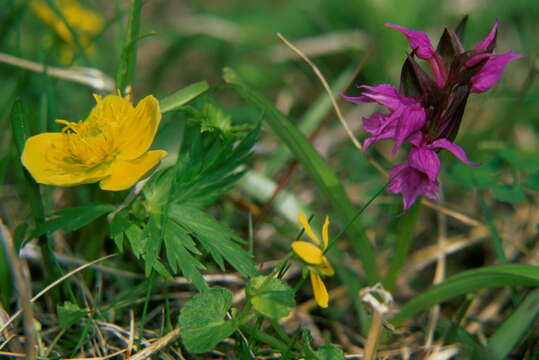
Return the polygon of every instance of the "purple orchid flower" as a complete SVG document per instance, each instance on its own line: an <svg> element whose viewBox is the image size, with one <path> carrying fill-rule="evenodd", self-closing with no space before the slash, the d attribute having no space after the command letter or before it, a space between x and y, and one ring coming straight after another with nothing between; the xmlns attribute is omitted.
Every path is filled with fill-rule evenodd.
<svg viewBox="0 0 539 360"><path fill-rule="evenodd" d="M390 174L391 181L388 187L388 192L402 194L404 207L403 212L407 211L415 202L419 196L425 196L433 200L437 200L439 188L438 178L441 166L438 152L444 149L452 153L456 158L470 166L481 165L469 161L464 150L453 142L458 132L469 94L485 92L497 83L508 63L522 56L511 52L497 55L494 51L499 23L495 23L487 36L471 50L465 51L458 34L464 29L464 20L455 32L446 28L435 50L425 33L392 24L385 24L405 35L412 50L402 67L400 89L388 84L382 84L375 86L361 86L365 91L358 97L341 96L349 101L360 104L374 102L389 108L388 114L377 112L370 117L363 119L363 129L371 135L364 141L364 150L378 140L391 139L395 141L392 154L396 153L403 143L407 142L411 145L407 162L396 166ZM415 57L425 61L431 66L433 78L416 62Z"/></svg>
<svg viewBox="0 0 539 360"><path fill-rule="evenodd" d="M417 99L400 95L398 89L391 85L387 84L382 84L375 86L362 86L360 87L368 90L358 97L352 97L341 95L345 99L358 104L376 102L390 109L390 113L386 115L380 113L376 113L370 118L363 119L363 128L373 136L366 140L364 145L366 150L372 142L384 139L395 138L395 144L392 151L394 156L402 144L409 136L417 132L424 126L426 119L426 112Z"/></svg>

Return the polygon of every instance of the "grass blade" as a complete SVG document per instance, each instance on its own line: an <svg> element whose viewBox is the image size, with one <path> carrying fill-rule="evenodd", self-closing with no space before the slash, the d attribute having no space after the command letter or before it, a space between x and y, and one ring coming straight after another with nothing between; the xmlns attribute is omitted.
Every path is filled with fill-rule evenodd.
<svg viewBox="0 0 539 360"><path fill-rule="evenodd" d="M539 288L530 293L516 309L497 329L490 337L488 343L489 348L501 359L505 359L523 337L533 324L534 321L539 314Z"/></svg>
<svg viewBox="0 0 539 360"><path fill-rule="evenodd" d="M160 105L160 109L162 113L175 110L179 108L189 102L203 93L209 89L209 84L205 81L200 81L183 88L168 96L161 100Z"/></svg>
<svg viewBox="0 0 539 360"><path fill-rule="evenodd" d="M513 264L508 264L504 265L498 265L470 270L454 276L448 279L444 282L431 288L414 298L401 308L399 312L390 319L391 323L398 326L406 320L436 304L443 302L452 298L485 288L522 285L525 286L539 286L539 267L531 265Z"/></svg>

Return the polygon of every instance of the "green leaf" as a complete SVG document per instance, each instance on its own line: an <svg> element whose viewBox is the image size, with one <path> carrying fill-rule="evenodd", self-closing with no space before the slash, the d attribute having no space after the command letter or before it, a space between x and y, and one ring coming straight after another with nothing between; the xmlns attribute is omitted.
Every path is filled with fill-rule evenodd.
<svg viewBox="0 0 539 360"><path fill-rule="evenodd" d="M243 242L243 240L226 227L202 210L196 207L182 204L172 204L170 208L169 215L170 219L191 233L211 255L216 263L224 270L224 258L237 270L241 273L249 277L258 275L252 255L237 244Z"/></svg>
<svg viewBox="0 0 539 360"><path fill-rule="evenodd" d="M32 237L38 237L47 233L56 231L63 228L65 233L69 233L89 224L99 217L114 210L114 206L110 204L100 203L96 203L94 204L69 208L56 212L52 217L52 219L39 224L32 234Z"/></svg>
<svg viewBox="0 0 539 360"><path fill-rule="evenodd" d="M145 271L146 276L150 275L152 269L158 261L159 254L161 249L162 240L160 229L160 217L151 215L149 218L148 222L144 228L143 235L146 240L145 241L144 253Z"/></svg>
<svg viewBox="0 0 539 360"><path fill-rule="evenodd" d="M200 292L206 288L206 283L201 273L206 267L200 262L197 259L194 255L198 255L202 254L198 250L193 240L186 230L170 219L167 221L164 239L166 252L169 265L173 272L176 273L180 270L184 277L193 282L193 283Z"/></svg>
<svg viewBox="0 0 539 360"><path fill-rule="evenodd" d="M510 184L512 185L504 184L497 184L491 187L493 196L498 200L511 203L519 203L525 201L525 196L523 191L521 187L517 184Z"/></svg>
<svg viewBox="0 0 539 360"><path fill-rule="evenodd" d="M471 167L458 161L454 166L451 167L450 175L452 179L461 183L469 190L471 190L475 187L482 189L493 187L497 182L496 173L500 168L499 160L493 160L476 167Z"/></svg>
<svg viewBox="0 0 539 360"><path fill-rule="evenodd" d="M11 269L9 257L3 242L0 245L0 305L3 305L4 307L8 307L11 296L14 289L12 280L13 276Z"/></svg>
<svg viewBox="0 0 539 360"><path fill-rule="evenodd" d="M305 329L303 329L301 337L301 342L300 344L305 357L305 360L320 360L317 353L314 350L311 345L312 337L312 336L309 330Z"/></svg>
<svg viewBox="0 0 539 360"><path fill-rule="evenodd" d="M539 171L537 171L529 175L524 183L524 185L528 187L533 190L539 190Z"/></svg>
<svg viewBox="0 0 539 360"><path fill-rule="evenodd" d="M255 309L267 317L274 319L279 319L288 315L295 305L294 294L293 289L283 281L274 277L268 278L268 276L258 276L250 280L246 288L246 293Z"/></svg>
<svg viewBox="0 0 539 360"><path fill-rule="evenodd" d="M325 346L320 347L318 351L315 352L316 354L320 360L341 360L346 359L342 350L332 345L323 345Z"/></svg>
<svg viewBox="0 0 539 360"><path fill-rule="evenodd" d="M469 270L449 278L445 282L433 287L414 298L402 307L399 312L390 319L391 323L398 326L408 319L421 312L426 310L432 306L458 296L481 289L486 288L509 286L539 286L539 267L531 265L515 264L505 264Z"/></svg>
<svg viewBox="0 0 539 360"><path fill-rule="evenodd" d="M78 305L70 302L65 301L63 305L58 305L57 310L60 326L62 330L66 330L74 324L78 322L87 314L87 310L80 309Z"/></svg>
<svg viewBox="0 0 539 360"><path fill-rule="evenodd" d="M20 155L21 157L24 146L26 139L30 136L30 132L28 128L25 120L24 111L21 101L17 99L14 104L12 108L11 118L11 122L13 137L19 157Z"/></svg>
<svg viewBox="0 0 539 360"><path fill-rule="evenodd" d="M129 227L125 231L125 235L127 238L132 249L134 254L137 258L141 258L144 254L144 250L146 246L147 239L144 235L144 230L140 227L134 223L130 223Z"/></svg>
<svg viewBox="0 0 539 360"><path fill-rule="evenodd" d="M123 209L115 214L110 224L110 235L120 251L123 251L124 232L131 226L131 222L129 220L128 213L128 209Z"/></svg>
<svg viewBox="0 0 539 360"><path fill-rule="evenodd" d="M225 81L231 85L245 100L259 108L263 112L265 119L275 133L291 151L315 182L321 192L331 203L334 210L340 214L345 224L356 215L356 207L351 201L346 193L344 187L328 164L314 148L307 138L297 129L291 121L280 112L261 94L250 87L230 68L225 68L223 74ZM355 240L352 244L357 255L361 261L370 284L376 283L379 279L378 268L373 247L359 221L355 221L348 229L349 237Z"/></svg>
<svg viewBox="0 0 539 360"><path fill-rule="evenodd" d="M162 113L164 113L178 109L191 101L209 89L209 84L205 81L200 81L183 88L170 95L166 97L160 101L160 109Z"/></svg>
<svg viewBox="0 0 539 360"><path fill-rule="evenodd" d="M517 150L510 148L502 148L497 151L497 155L517 169L518 169L526 173L531 173L539 171L539 161L535 153L531 154L526 153L522 151Z"/></svg>
<svg viewBox="0 0 539 360"><path fill-rule="evenodd" d="M524 300L502 324L498 326L496 330L490 337L488 343L488 347L501 359L505 359L519 342L523 339L524 335L531 329L533 330L533 325L535 320L539 315L539 289L536 289L527 296Z"/></svg>
<svg viewBox="0 0 539 360"><path fill-rule="evenodd" d="M233 294L229 290L219 287L215 287L196 295L185 304L180 313L179 322L183 341L188 351L195 353L201 353L213 350L216 345L235 331L238 325L235 320L225 320L224 317L231 307Z"/></svg>
<svg viewBox="0 0 539 360"><path fill-rule="evenodd" d="M207 288L201 272L206 267L196 258L203 253L197 248L197 243L206 250L221 269L225 270L225 259L238 271L249 277L258 275L252 256L239 245L243 240L205 211L203 207L213 202L243 174L236 169L247 160L258 137L260 125L242 137L239 142L235 139L222 139L219 135L212 132L201 133L200 123L192 124L187 123L185 128L176 164L172 167L159 172L152 177L143 189L144 199L139 202L142 214L134 216L135 206L130 207L134 218L150 220L140 221L140 225L122 225L135 255L144 259L146 274L153 268L162 274L163 264L159 257L164 243L169 268L174 274L179 271L201 291ZM119 242L124 239L114 231L114 233Z"/></svg>

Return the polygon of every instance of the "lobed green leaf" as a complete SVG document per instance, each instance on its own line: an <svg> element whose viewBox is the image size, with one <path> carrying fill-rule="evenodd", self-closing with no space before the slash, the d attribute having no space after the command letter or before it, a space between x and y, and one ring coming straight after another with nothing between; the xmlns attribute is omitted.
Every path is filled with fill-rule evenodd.
<svg viewBox="0 0 539 360"><path fill-rule="evenodd" d="M279 319L288 315L295 305L294 292L292 288L282 280L274 277L268 278L268 276L258 276L251 279L247 285L246 289L246 293L255 309L267 317L274 319Z"/></svg>
<svg viewBox="0 0 539 360"><path fill-rule="evenodd" d="M216 345L229 336L237 329L238 325L235 320L226 320L224 319L232 304L232 294L229 290L219 287L215 287L196 295L187 302L180 312L179 321L183 341L188 351L195 353L201 353L213 350Z"/></svg>

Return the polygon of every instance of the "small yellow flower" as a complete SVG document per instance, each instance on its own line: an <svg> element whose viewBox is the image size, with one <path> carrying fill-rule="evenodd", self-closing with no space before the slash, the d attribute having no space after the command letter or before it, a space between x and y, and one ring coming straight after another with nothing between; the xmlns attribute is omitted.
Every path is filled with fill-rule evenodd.
<svg viewBox="0 0 539 360"><path fill-rule="evenodd" d="M101 16L97 13L89 9L84 7L75 0L56 0L59 9L67 22L76 32L82 45L85 47L87 52L91 55L95 52L95 48L90 39L99 34L102 30L104 26L104 22ZM40 20L52 27L56 33L68 46L61 49L61 56L64 62L70 62L74 54L75 46L75 42L72 34L64 22L47 3L45 0L31 0L31 6L32 10Z"/></svg>
<svg viewBox="0 0 539 360"><path fill-rule="evenodd" d="M128 97L109 95L104 98L94 94L97 103L86 120L76 123L58 119L57 122L65 125L63 132L38 134L29 138L25 143L21 161L38 183L59 186L72 186L81 184L98 182L102 190L117 191L127 189L155 168L167 153L162 150L148 151L152 143L161 119L158 100L152 96L146 96L134 108Z"/></svg>
<svg viewBox="0 0 539 360"><path fill-rule="evenodd" d="M322 229L322 243L314 233L304 213L298 215L298 220L302 226L305 232L314 243L303 241L294 241L291 246L293 250L305 263L309 264L309 269L311 282L313 289L315 300L319 306L324 308L328 306L329 296L324 283L320 275L331 276L335 273L333 268L324 254L329 242L329 218L325 217L325 222Z"/></svg>

